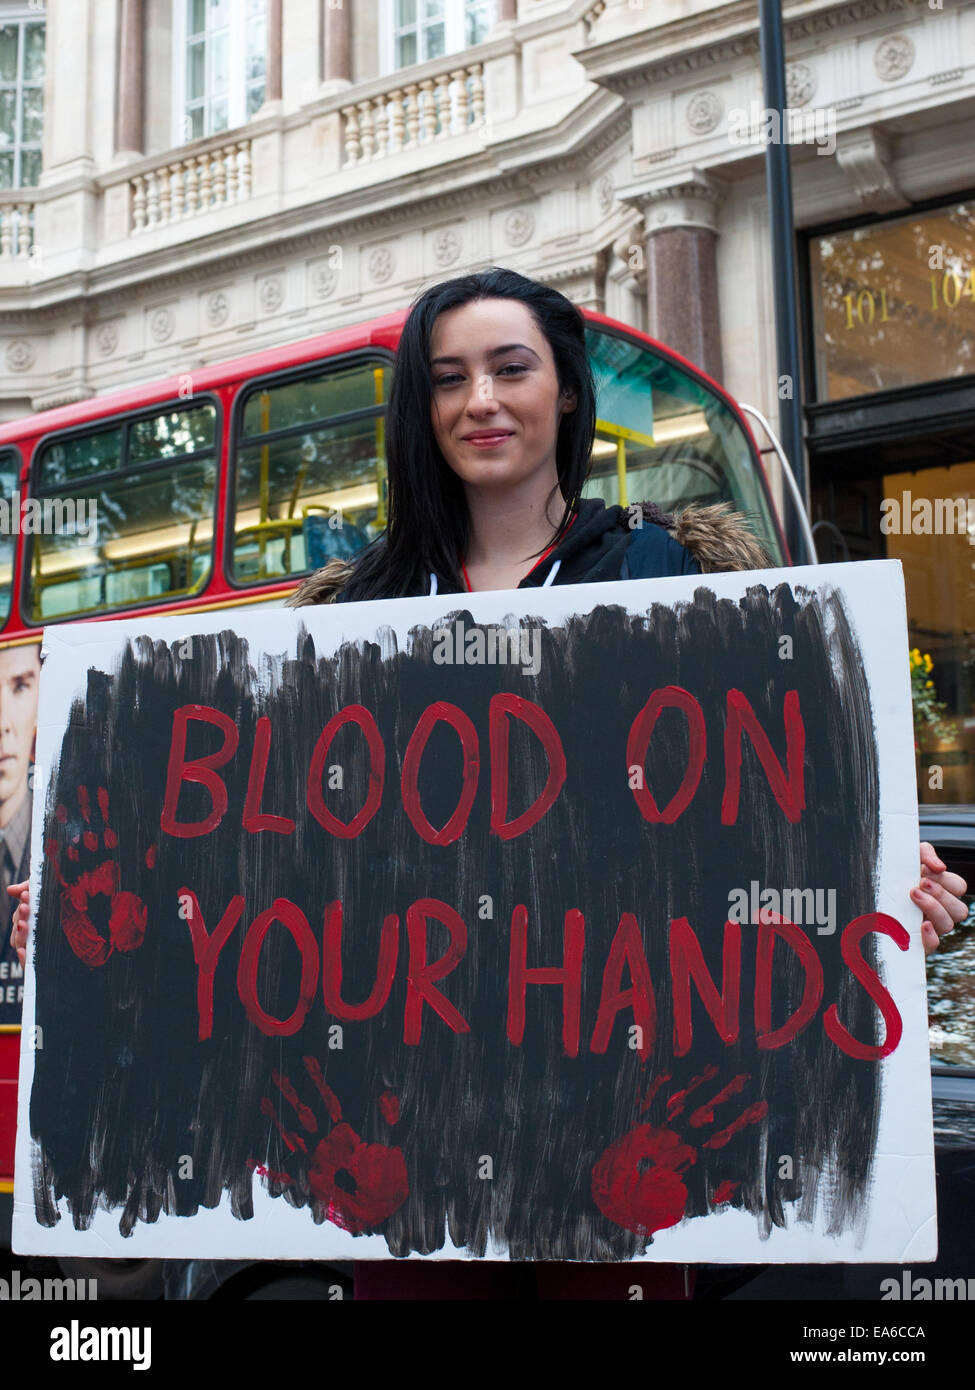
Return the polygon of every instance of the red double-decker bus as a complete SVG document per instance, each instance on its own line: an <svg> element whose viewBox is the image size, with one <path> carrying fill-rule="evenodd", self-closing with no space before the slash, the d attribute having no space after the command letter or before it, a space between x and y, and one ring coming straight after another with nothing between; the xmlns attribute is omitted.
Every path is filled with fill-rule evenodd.
<svg viewBox="0 0 975 1390"><path fill-rule="evenodd" d="M406 309L358 325L0 426L0 498L10 499L0 541L0 796L20 808L31 793L29 699L35 712L39 642L46 625L152 612L196 612L255 603L280 605L303 576L335 556L348 557L383 531L386 521L384 410ZM756 442L741 408L714 382L660 342L600 314L584 310L597 392L598 423L592 470L583 493L613 504L648 499L671 511L690 503L728 502L745 515L776 563L792 563ZM0 1207L0 1240L9 1241L23 977L4 929L0 969Z"/></svg>

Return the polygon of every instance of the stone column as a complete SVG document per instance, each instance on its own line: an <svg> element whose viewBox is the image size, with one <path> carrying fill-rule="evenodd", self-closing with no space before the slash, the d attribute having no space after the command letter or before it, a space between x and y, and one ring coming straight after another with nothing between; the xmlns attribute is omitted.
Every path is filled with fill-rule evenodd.
<svg viewBox="0 0 975 1390"><path fill-rule="evenodd" d="M517 18L517 0L498 0L498 23L514 23Z"/></svg>
<svg viewBox="0 0 975 1390"><path fill-rule="evenodd" d="M333 7L328 0L322 0L324 19L323 26L324 48L323 79L325 83L334 82L341 85L351 80L350 12L351 8L350 0L343 0L339 6Z"/></svg>
<svg viewBox="0 0 975 1390"><path fill-rule="evenodd" d="M717 235L717 210L721 195L721 183L702 171L694 171L681 182L650 188L625 200L637 204L643 214L646 241L648 333L684 356L721 383L723 372L721 349L716 249Z"/></svg>
<svg viewBox="0 0 975 1390"><path fill-rule="evenodd" d="M119 49L116 153L138 155L144 154L144 0L120 0L119 13Z"/></svg>

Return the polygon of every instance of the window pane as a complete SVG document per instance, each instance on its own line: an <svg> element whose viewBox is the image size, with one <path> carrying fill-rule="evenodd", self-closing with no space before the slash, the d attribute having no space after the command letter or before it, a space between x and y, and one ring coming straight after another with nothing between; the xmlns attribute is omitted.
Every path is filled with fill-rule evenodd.
<svg viewBox="0 0 975 1390"><path fill-rule="evenodd" d="M22 187L35 187L38 183L42 165L41 151L23 151L21 157L21 174L20 181Z"/></svg>
<svg viewBox="0 0 975 1390"><path fill-rule="evenodd" d="M201 41L192 45L188 48L187 59L187 94L190 101L197 100L203 97L205 93L205 43Z"/></svg>
<svg viewBox="0 0 975 1390"><path fill-rule="evenodd" d="M246 37L246 73L249 78L264 74L266 61L267 41L266 24L262 19L248 25Z"/></svg>
<svg viewBox="0 0 975 1390"><path fill-rule="evenodd" d="M47 445L42 453L38 479L38 487L45 487L115 469L119 464L121 457L121 427L117 426L91 434L53 442Z"/></svg>
<svg viewBox="0 0 975 1390"><path fill-rule="evenodd" d="M373 417L244 448L238 454L235 521L234 576L239 580L262 580L296 573L325 564L329 558L352 556L385 528L385 500L382 417Z"/></svg>
<svg viewBox="0 0 975 1390"><path fill-rule="evenodd" d="M206 13L205 0L187 0L187 17L188 35L202 34L205 30L206 22Z"/></svg>
<svg viewBox="0 0 975 1390"><path fill-rule="evenodd" d="M378 364L361 364L337 369L305 379L259 390L249 397L244 408L243 435L247 438L332 417L356 410L369 408L383 401L388 387L388 368Z"/></svg>
<svg viewBox="0 0 975 1390"><path fill-rule="evenodd" d="M204 134L204 110L202 106L199 106L187 113L189 125L188 139L192 139L201 138Z"/></svg>
<svg viewBox="0 0 975 1390"><path fill-rule="evenodd" d="M28 81L38 81L44 78L45 70L45 26L41 24L32 24L25 27L24 79Z"/></svg>
<svg viewBox="0 0 975 1390"><path fill-rule="evenodd" d="M445 51L444 24L440 23L424 30L425 48L424 58L430 59L442 56Z"/></svg>
<svg viewBox="0 0 975 1390"><path fill-rule="evenodd" d="M167 413L137 422L130 427L129 446L129 463L135 465L158 459L172 458L214 447L216 422L216 409L211 403L191 409Z"/></svg>
<svg viewBox="0 0 975 1390"><path fill-rule="evenodd" d="M14 185L14 157L12 153L10 154L0 154L0 189L11 189Z"/></svg>
<svg viewBox="0 0 975 1390"><path fill-rule="evenodd" d="M213 37L210 44L210 95L222 95L228 91L229 71L229 35L224 32Z"/></svg>
<svg viewBox="0 0 975 1390"><path fill-rule="evenodd" d="M592 472L583 490L584 497L600 497L608 504L654 501L666 512L691 503L729 502L747 516L756 535L777 562L781 560L779 544L747 436L726 404L672 363L635 343L589 328L586 334L597 390L597 429ZM623 447L626 499L619 494L619 445Z"/></svg>
<svg viewBox="0 0 975 1390"><path fill-rule="evenodd" d="M396 28L402 28L416 23L416 0L397 0Z"/></svg>
<svg viewBox="0 0 975 1390"><path fill-rule="evenodd" d="M265 17L267 10L267 0L247 0L247 12L248 18Z"/></svg>
<svg viewBox="0 0 975 1390"><path fill-rule="evenodd" d="M104 482L95 490L76 488L62 497L97 502L97 535L43 534L35 536L28 609L31 621L40 622L103 608L125 606L155 598L199 592L210 571L209 556L212 544L216 467L212 459L149 475L131 474ZM87 505L83 515L92 516Z"/></svg>
<svg viewBox="0 0 975 1390"><path fill-rule="evenodd" d="M247 106L246 113L248 120L257 112L264 103L266 89L266 85L263 81L249 87L247 94Z"/></svg>
<svg viewBox="0 0 975 1390"><path fill-rule="evenodd" d="M43 88L23 88L22 139L25 143L40 143L43 136Z"/></svg>
<svg viewBox="0 0 975 1390"><path fill-rule="evenodd" d="M210 134L220 133L228 128L228 102L224 99L211 104Z"/></svg>
<svg viewBox="0 0 975 1390"><path fill-rule="evenodd" d="M491 14L489 6L478 6L467 11L465 23L465 36L467 46L472 46L485 40L491 26Z"/></svg>
<svg viewBox="0 0 975 1390"><path fill-rule="evenodd" d="M0 532L0 622L5 621L10 611L12 577L16 538L14 534ZM18 487L19 468L16 456L8 453L0 457L0 495L10 504Z"/></svg>
<svg viewBox="0 0 975 1390"><path fill-rule="evenodd" d="M883 476L883 498L897 500L899 519L885 536L885 557L902 562L906 592L909 645L918 654L911 674L920 802L964 804L975 802L975 629L975 460ZM931 523L920 522L914 508L922 498L928 501ZM929 785L929 770L936 765L941 770L934 787Z"/></svg>
<svg viewBox="0 0 975 1390"><path fill-rule="evenodd" d="M16 89L2 89L0 93L0 148L9 148L13 146L15 141L15 115Z"/></svg>
<svg viewBox="0 0 975 1390"><path fill-rule="evenodd" d="M208 22L211 31L229 24L229 0L210 0L209 7Z"/></svg>
<svg viewBox="0 0 975 1390"><path fill-rule="evenodd" d="M404 67L414 64L417 60L416 37L415 32L397 38L397 67Z"/></svg>
<svg viewBox="0 0 975 1390"><path fill-rule="evenodd" d="M975 372L975 203L968 202L812 239L810 251L818 397L834 400Z"/></svg>
<svg viewBox="0 0 975 1390"><path fill-rule="evenodd" d="M444 18L444 0L423 0L423 13L424 21L440 19Z"/></svg>
<svg viewBox="0 0 975 1390"><path fill-rule="evenodd" d="M18 25L1 25L0 30L0 81L17 81L17 65Z"/></svg>

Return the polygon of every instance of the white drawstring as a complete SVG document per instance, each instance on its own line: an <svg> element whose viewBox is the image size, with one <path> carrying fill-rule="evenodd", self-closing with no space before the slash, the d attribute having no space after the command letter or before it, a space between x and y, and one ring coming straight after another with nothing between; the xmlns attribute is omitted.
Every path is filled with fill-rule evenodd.
<svg viewBox="0 0 975 1390"><path fill-rule="evenodd" d="M551 585L561 564L561 560L557 559L553 564L548 574L540 587L546 587ZM438 592L438 585L436 573L431 572L430 578L431 582L430 592L430 596L435 596Z"/></svg>

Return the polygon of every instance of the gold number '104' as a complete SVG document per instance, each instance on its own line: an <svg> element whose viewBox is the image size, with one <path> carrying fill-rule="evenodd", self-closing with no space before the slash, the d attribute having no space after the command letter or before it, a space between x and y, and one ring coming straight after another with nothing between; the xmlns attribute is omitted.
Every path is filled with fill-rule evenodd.
<svg viewBox="0 0 975 1390"><path fill-rule="evenodd" d="M857 325L870 326L875 322L884 323L890 320L886 288L879 291L879 314L876 295L867 288L857 293L850 292L842 297L846 310L846 327L851 330ZM957 307L963 296L975 301L975 268L964 278L955 271L947 271L940 278L934 275L929 277L932 310L936 311L943 305L950 310Z"/></svg>

